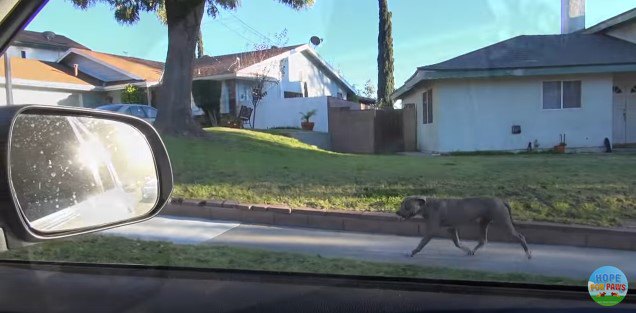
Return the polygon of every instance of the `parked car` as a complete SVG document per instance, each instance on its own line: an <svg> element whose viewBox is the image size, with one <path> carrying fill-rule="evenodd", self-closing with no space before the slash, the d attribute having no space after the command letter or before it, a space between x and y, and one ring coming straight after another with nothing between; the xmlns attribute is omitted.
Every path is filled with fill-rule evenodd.
<svg viewBox="0 0 636 313"><path fill-rule="evenodd" d="M103 110L125 114L134 116L145 120L150 123L154 123L157 115L157 109L147 105L139 104L110 104L97 107L96 109Z"/></svg>
<svg viewBox="0 0 636 313"><path fill-rule="evenodd" d="M147 201L156 201L157 197L157 189L158 183L157 179L149 177L147 177L141 189L142 197L142 201L146 202Z"/></svg>
<svg viewBox="0 0 636 313"><path fill-rule="evenodd" d="M158 110L153 107L147 105L141 104L110 104L97 107L97 109L121 113L138 117L147 121L154 124L157 114ZM195 120L203 126L204 126L205 122L205 115L204 111L197 107L194 107L192 111L192 115Z"/></svg>

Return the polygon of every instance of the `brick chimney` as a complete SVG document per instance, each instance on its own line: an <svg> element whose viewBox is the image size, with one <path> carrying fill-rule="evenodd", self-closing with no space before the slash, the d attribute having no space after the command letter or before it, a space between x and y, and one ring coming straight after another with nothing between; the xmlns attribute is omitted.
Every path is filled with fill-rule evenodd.
<svg viewBox="0 0 636 313"><path fill-rule="evenodd" d="M576 32L585 29L585 0L561 0L561 34L567 34Z"/></svg>

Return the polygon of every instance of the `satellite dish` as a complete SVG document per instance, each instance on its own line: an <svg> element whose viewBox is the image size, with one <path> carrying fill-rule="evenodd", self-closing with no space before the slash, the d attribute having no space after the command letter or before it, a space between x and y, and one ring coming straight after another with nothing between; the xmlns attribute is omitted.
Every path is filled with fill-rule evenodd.
<svg viewBox="0 0 636 313"><path fill-rule="evenodd" d="M315 46L318 46L322 41L322 39L317 36L313 36L310 38L310 42Z"/></svg>
<svg viewBox="0 0 636 313"><path fill-rule="evenodd" d="M46 31L41 34L46 38L46 39L50 41L52 39L57 35L54 32L50 31Z"/></svg>

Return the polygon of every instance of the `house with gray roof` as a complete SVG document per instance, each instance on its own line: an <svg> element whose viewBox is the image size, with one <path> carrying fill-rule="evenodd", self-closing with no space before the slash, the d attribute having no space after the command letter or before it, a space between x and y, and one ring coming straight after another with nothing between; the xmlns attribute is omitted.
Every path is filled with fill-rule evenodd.
<svg viewBox="0 0 636 313"><path fill-rule="evenodd" d="M417 112L417 138L419 150L429 152L477 151L490 150L524 150L529 147L543 149L551 148L564 140L569 149L602 149L606 138L614 145L636 144L636 8L588 28L584 28L584 0L563 0L562 5L562 35L530 35L518 36L440 63L420 67L391 97L400 99L405 106L414 105Z"/></svg>

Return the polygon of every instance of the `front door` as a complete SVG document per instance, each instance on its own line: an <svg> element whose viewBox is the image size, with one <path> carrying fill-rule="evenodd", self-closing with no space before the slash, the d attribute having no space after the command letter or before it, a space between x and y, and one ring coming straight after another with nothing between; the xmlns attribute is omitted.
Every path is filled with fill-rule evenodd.
<svg viewBox="0 0 636 313"><path fill-rule="evenodd" d="M636 144L636 85L627 88L623 88L623 86L614 86L613 109L613 144Z"/></svg>

